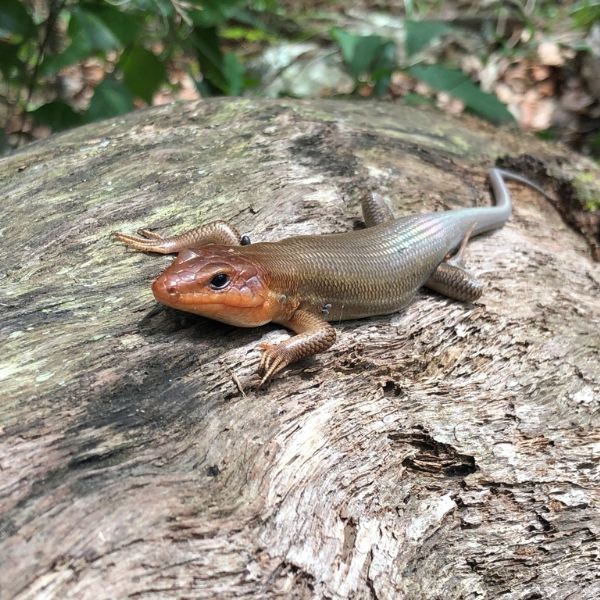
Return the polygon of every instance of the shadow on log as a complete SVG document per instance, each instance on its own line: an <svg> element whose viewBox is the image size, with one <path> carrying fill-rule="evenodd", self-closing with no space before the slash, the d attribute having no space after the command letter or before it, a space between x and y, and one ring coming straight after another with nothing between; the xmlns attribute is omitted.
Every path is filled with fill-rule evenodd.
<svg viewBox="0 0 600 600"><path fill-rule="evenodd" d="M223 100L150 109L71 131L26 148L0 161L2 224L0 487L1 598L235 597L422 598L598 598L598 484L594 477L599 375L600 270L590 256L599 249L593 224L581 235L564 222L554 206L534 192L513 185L514 215L505 228L470 243L468 265L487 285L481 301L469 306L424 293L402 314L339 324L337 342L330 351L292 366L264 389L239 389L258 367L258 342L280 340L288 334L273 326L246 331L155 306L149 283L172 259L131 252L109 240L110 232L148 226L171 233L222 217L258 242L297 234L344 231L358 225L360 195L375 190L391 201L398 215L490 203L484 177L494 163L522 172L572 204L599 175L598 168L571 153L482 124L389 104L239 100Z"/></svg>

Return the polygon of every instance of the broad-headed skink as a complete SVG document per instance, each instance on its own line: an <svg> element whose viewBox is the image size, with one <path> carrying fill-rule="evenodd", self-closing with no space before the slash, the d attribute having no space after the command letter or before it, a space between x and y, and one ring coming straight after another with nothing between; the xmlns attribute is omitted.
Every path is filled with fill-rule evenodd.
<svg viewBox="0 0 600 600"><path fill-rule="evenodd" d="M259 370L263 383L294 361L326 350L335 342L336 333L330 322L393 313L406 306L422 285L461 301L474 301L482 295L483 286L462 268L463 251L470 237L502 226L511 216L511 199L504 180L520 182L549 197L540 187L521 175L495 168L489 171L489 180L496 205L406 216L396 220L381 197L375 194L362 200L362 211L367 228L346 233L292 237L276 242L249 243L249 239L225 221L214 221L173 237L164 237L143 228L136 236L120 233L113 234L116 239L137 250L163 254L178 253L176 259L153 283L152 290L156 299L164 305L242 327L256 327L273 321L297 333L279 345L261 344L263 350Z"/></svg>

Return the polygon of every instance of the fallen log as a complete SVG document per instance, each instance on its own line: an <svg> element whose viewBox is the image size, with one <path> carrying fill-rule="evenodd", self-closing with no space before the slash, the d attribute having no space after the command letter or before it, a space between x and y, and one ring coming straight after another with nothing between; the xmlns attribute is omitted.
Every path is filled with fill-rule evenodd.
<svg viewBox="0 0 600 600"><path fill-rule="evenodd" d="M474 121L388 104L317 101L218 100L156 108L76 129L31 145L1 160L2 234L0 460L0 594L2 598L232 597L425 598L598 598L597 411L600 382L600 269L591 256L598 254L597 221L573 206L598 190L599 168L566 150ZM259 359L258 342L283 339L287 334L275 326L244 330L166 309L156 310L149 283L173 259L132 252L110 241L110 232L147 226L172 233L218 218L229 220L256 242L293 235L342 231L359 226L358 199L374 190L390 200L397 215L489 203L484 174L495 164L527 174L559 198L557 204L513 184L514 216L504 228L470 243L467 264L487 285L481 301L468 306L425 292L402 314L338 324L338 341L329 351L291 366L264 389L251 385Z"/></svg>

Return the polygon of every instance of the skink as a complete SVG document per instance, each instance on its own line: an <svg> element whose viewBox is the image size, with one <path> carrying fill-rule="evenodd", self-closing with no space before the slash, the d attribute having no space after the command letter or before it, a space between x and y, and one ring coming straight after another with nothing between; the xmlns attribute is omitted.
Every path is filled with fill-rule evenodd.
<svg viewBox="0 0 600 600"><path fill-rule="evenodd" d="M296 335L276 345L264 344L259 370L263 383L294 361L327 350L334 342L337 334L330 322L393 313L406 306L422 285L461 301L474 301L482 295L483 285L463 269L463 252L469 237L501 227L511 216L511 198L504 180L518 181L549 197L540 187L521 175L496 168L489 171L489 180L496 205L407 216L396 220L382 198L375 194L362 201L362 211L367 228L346 233L296 236L276 242L249 243L234 227L222 220L209 223L173 237L164 237L147 229L139 230L137 236L120 233L113 234L116 239L137 250L162 254L179 253L173 263L154 281L152 288L155 298L164 305L242 327L253 327L273 322L292 330Z"/></svg>

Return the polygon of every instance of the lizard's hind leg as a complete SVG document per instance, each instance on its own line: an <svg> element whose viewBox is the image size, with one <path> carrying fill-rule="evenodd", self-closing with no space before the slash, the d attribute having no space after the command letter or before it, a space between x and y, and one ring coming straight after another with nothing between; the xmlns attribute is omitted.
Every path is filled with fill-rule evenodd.
<svg viewBox="0 0 600 600"><path fill-rule="evenodd" d="M472 302L480 298L483 292L484 286L481 281L478 280L461 267L453 264L448 261L440 264L436 270L425 284L427 288L431 289L441 294L450 298L466 302Z"/></svg>
<svg viewBox="0 0 600 600"><path fill-rule="evenodd" d="M442 262L437 268L425 284L426 287L450 298L466 302L472 302L480 298L483 292L484 286L480 281L470 274L464 268L464 255L467 244L475 225L472 225L465 235L462 241L458 251L453 257Z"/></svg>
<svg viewBox="0 0 600 600"><path fill-rule="evenodd" d="M394 220L393 212L382 196L375 192L371 194L367 194L363 197L361 202L363 217L366 226L370 227Z"/></svg>

